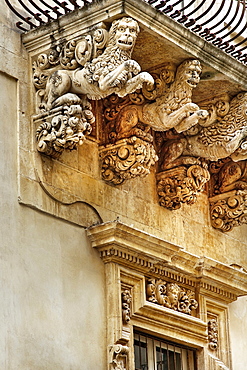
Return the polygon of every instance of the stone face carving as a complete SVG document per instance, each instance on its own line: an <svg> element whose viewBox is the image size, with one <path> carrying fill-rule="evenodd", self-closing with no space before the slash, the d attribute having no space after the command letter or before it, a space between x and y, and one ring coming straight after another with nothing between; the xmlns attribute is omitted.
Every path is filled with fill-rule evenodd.
<svg viewBox="0 0 247 370"><path fill-rule="evenodd" d="M149 279L147 283L146 293L148 302L149 301L177 311L188 314L191 314L191 311L196 309L198 307L198 303L195 299L195 293L190 290L186 290L182 288L175 283L169 283L161 280Z"/></svg>
<svg viewBox="0 0 247 370"><path fill-rule="evenodd" d="M82 108L79 125L82 126L82 120L89 128L91 117L88 120L88 111L91 108L86 99L98 100L114 93L122 97L135 91L145 83L150 87L153 85L154 81L151 75L146 72L140 72L141 68L137 62L131 59L131 56L139 30L138 23L131 18L125 17L113 22L109 32L102 28L95 31L92 36L88 35L79 42L73 40L62 47L58 47L47 54L40 54L33 65L33 80L34 84L37 89L37 104L42 112L53 114L53 109L59 107L62 115L63 107L80 105ZM60 137L60 128L57 130L53 127L52 134L48 128L47 133L39 126L37 135L38 141L38 150L43 147L43 141L46 141L48 147L53 145L48 143L55 136ZM47 120L54 127L52 118ZM42 131L42 143L38 140ZM79 119L77 115L69 117L70 121L72 117ZM78 140L78 144L82 144L82 140ZM66 141L66 135L61 139ZM72 146L68 144L69 149ZM65 116L64 121L68 118ZM87 120L86 124L83 120Z"/></svg>
<svg viewBox="0 0 247 370"><path fill-rule="evenodd" d="M212 350L216 350L218 346L218 324L216 319L212 319L208 321L208 336L209 348Z"/></svg>
<svg viewBox="0 0 247 370"><path fill-rule="evenodd" d="M212 177L211 184L212 191L209 199L210 205L210 213L212 226L223 231L230 231L234 227L247 223L247 165L245 161L234 162L228 158L224 160L216 162L214 162L210 165L211 179Z"/></svg>
<svg viewBox="0 0 247 370"><path fill-rule="evenodd" d="M122 298L122 316L123 324L125 324L125 325L129 323L131 315L131 309L130 307L132 299L132 296L129 290L126 290L121 293Z"/></svg>
<svg viewBox="0 0 247 370"><path fill-rule="evenodd" d="M110 369L113 370L128 370L128 360L129 348L130 347L119 344L114 344L116 345L111 346L110 351Z"/></svg>

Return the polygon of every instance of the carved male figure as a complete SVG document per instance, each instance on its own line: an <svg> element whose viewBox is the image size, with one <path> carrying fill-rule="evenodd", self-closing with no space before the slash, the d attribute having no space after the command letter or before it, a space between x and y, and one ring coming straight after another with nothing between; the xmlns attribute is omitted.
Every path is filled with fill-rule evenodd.
<svg viewBox="0 0 247 370"><path fill-rule="evenodd" d="M195 135L187 135L180 139L167 142L163 149L163 158L162 169L166 169L181 165L182 164L196 164L199 157L214 161L220 159L230 156L235 161L243 160L247 158L247 93L240 93L232 99L230 103L230 107L228 113L221 119L217 119L207 127L199 126L198 131Z"/></svg>
<svg viewBox="0 0 247 370"><path fill-rule="evenodd" d="M76 104L81 99L77 96L86 96L90 99L97 100L114 93L122 97L133 92L142 87L144 81L151 87L154 82L152 76L146 72L140 72L141 68L137 62L131 59L131 54L133 50L139 30L138 24L133 18L125 17L113 22L109 32L109 40L103 54L85 63L86 59L82 58L85 64L83 68L79 68L73 71L65 70L58 70L51 75L47 82L45 93L46 107L48 110L55 106L66 104Z"/></svg>
<svg viewBox="0 0 247 370"><path fill-rule="evenodd" d="M123 119L118 121L118 134L120 137L122 133L126 131L126 122L124 118L125 111L132 113L132 119L128 124L129 131L138 121L147 125L158 131L166 131L173 128L179 133L188 129L197 124L199 120L207 117L208 112L199 108L199 106L192 102L192 91L200 81L201 67L199 60L185 60L177 69L175 79L165 91L154 102L150 103L149 102L139 106L133 105L124 108L121 114Z"/></svg>

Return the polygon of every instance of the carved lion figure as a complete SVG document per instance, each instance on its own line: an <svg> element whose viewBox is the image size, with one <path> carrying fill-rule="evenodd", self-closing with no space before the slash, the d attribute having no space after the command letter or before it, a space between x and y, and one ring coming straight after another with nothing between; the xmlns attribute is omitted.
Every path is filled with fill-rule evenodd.
<svg viewBox="0 0 247 370"><path fill-rule="evenodd" d="M113 93L115 93L121 97L133 92L142 86L145 81L151 87L154 82L152 76L146 72L140 72L141 68L136 61L131 59L131 56L139 30L138 24L133 18L125 17L113 22L109 32L109 40L103 53L91 61L87 61L84 66L72 71L66 70L59 70L53 73L48 79L46 86L45 93L46 109L48 110L56 106L66 104L77 104L80 99L78 96L86 96L87 98L95 100L103 98Z"/></svg>
<svg viewBox="0 0 247 370"><path fill-rule="evenodd" d="M129 106L123 109L132 112L132 122L128 125L132 124L132 128L138 121L147 125L158 131L165 131L174 128L179 133L188 129L197 124L199 120L207 117L208 112L199 108L196 104L192 102L192 91L200 81L201 67L199 60L185 60L177 69L175 80L170 85L154 102L145 104L138 106ZM121 136L121 133L126 132L126 122L124 119L118 123L118 135ZM122 116L124 116L123 111Z"/></svg>
<svg viewBox="0 0 247 370"><path fill-rule="evenodd" d="M231 100L228 113L221 119L219 118L208 127L199 126L197 134L189 136L188 135L180 139L171 141L166 144L163 149L163 169L168 169L183 164L195 164L198 157L214 161L231 156L230 157L236 162L242 160L247 159L247 92L244 93L240 93Z"/></svg>

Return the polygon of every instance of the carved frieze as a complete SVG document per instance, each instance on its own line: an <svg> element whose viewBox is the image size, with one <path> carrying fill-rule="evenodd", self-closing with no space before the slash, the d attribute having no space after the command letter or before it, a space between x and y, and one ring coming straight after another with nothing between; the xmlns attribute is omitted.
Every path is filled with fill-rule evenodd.
<svg viewBox="0 0 247 370"><path fill-rule="evenodd" d="M147 300L151 302L155 303L182 313L191 314L191 310L196 310L198 306L198 303L195 298L195 294L193 291L183 288L181 288L178 284L174 283L166 282L162 280L149 279L147 282L147 286L146 290Z"/></svg>
<svg viewBox="0 0 247 370"><path fill-rule="evenodd" d="M218 346L218 324L216 319L212 319L208 321L208 336L209 348L212 350L216 350Z"/></svg>

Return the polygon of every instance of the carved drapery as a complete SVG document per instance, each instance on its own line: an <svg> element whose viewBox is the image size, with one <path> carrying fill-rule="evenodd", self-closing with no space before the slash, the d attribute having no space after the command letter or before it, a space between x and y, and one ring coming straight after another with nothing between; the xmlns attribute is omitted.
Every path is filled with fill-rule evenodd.
<svg viewBox="0 0 247 370"><path fill-rule="evenodd" d="M147 300L151 302L156 303L170 309L187 314L191 314L191 310L196 310L198 306L198 303L195 298L195 293L191 290L180 287L177 283L169 283L162 280L149 279L147 282L146 295L147 293Z"/></svg>

